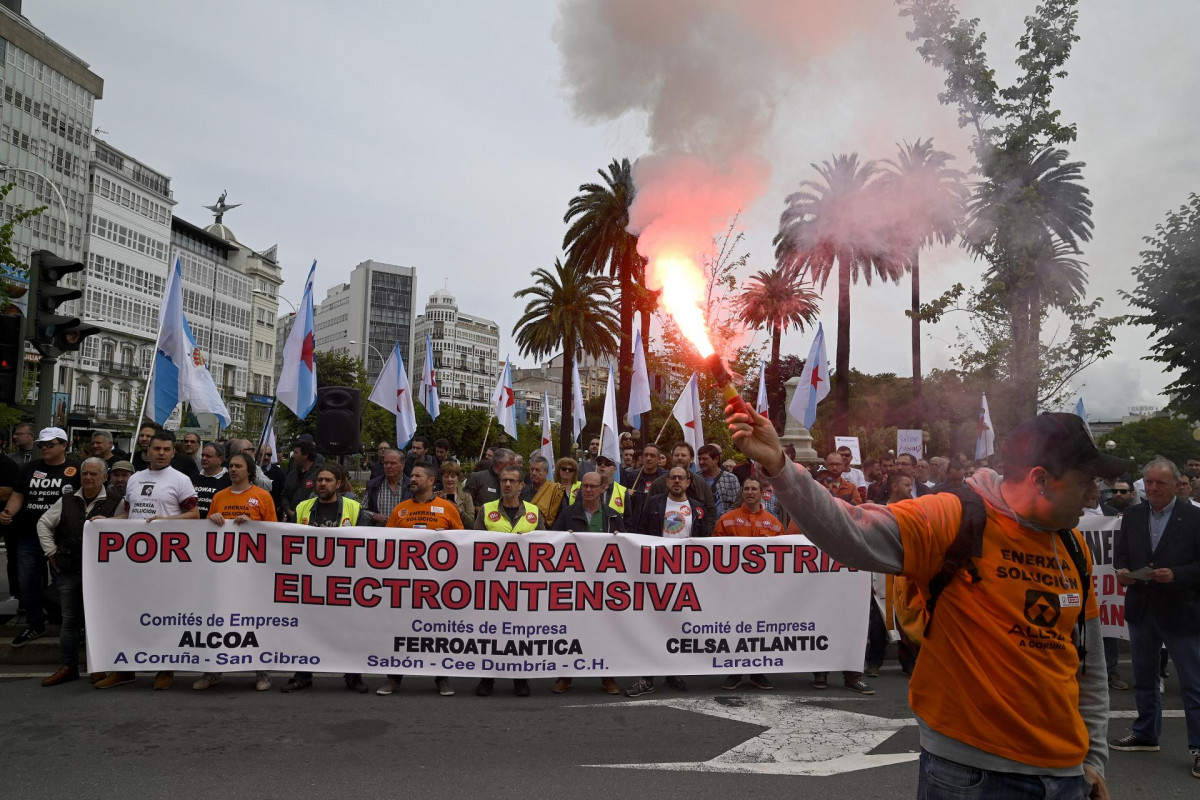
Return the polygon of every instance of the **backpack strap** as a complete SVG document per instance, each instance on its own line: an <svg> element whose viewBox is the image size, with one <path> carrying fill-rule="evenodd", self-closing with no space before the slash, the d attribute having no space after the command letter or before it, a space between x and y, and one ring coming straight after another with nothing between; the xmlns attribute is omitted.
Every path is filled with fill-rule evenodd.
<svg viewBox="0 0 1200 800"><path fill-rule="evenodd" d="M946 554L941 569L929 582L929 596L925 604L927 613L926 632L929 631L937 601L941 593L960 570L966 568L971 583L978 583L981 579L973 559L982 555L983 532L987 519L986 507L983 501L969 485L946 492L957 496L962 506L962 516L958 531Z"/></svg>
<svg viewBox="0 0 1200 800"><path fill-rule="evenodd" d="M1082 671L1086 672L1085 658L1087 653L1086 642L1085 614L1092 586L1090 571L1090 566L1087 558L1077 539L1069 529L1061 529L1056 532L1069 555L1079 576L1081 584L1081 606L1077 621L1077 641L1076 648Z"/></svg>

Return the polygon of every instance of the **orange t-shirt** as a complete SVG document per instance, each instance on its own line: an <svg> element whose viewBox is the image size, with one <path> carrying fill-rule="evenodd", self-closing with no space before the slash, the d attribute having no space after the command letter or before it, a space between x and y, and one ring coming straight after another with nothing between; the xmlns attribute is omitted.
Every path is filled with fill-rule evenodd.
<svg viewBox="0 0 1200 800"><path fill-rule="evenodd" d="M981 581L972 583L960 574L948 583L940 597L910 685L910 706L933 730L981 750L1028 765L1063 769L1081 764L1089 747L1088 732L1078 709L1078 655L1071 637L1081 612L1090 620L1099 615L1094 591L1089 593L1086 608L1082 608L1082 580L1057 533L1027 529L989 505L981 555L973 558ZM903 575L915 581L925 595L929 580L939 571L960 524L962 509L959 499L952 494L933 494L888 505L899 522L904 552ZM1090 565L1086 542L1077 530L1072 532Z"/></svg>
<svg viewBox="0 0 1200 800"><path fill-rule="evenodd" d="M725 513L717 520L713 536L737 536L748 537L777 536L783 534L783 527L779 520L764 508L760 508L758 512L752 513L743 507L739 507Z"/></svg>
<svg viewBox="0 0 1200 800"><path fill-rule="evenodd" d="M404 500L394 507L385 526L395 528L412 528L454 530L460 530L464 528L459 512L455 504L442 498L433 497L428 503L420 503L413 499Z"/></svg>
<svg viewBox="0 0 1200 800"><path fill-rule="evenodd" d="M277 521L275 506L270 493L257 485L251 485L243 492L236 492L230 487L221 490L214 495L209 510L209 516L219 512L226 520L232 520L241 515L245 515L254 520L261 521Z"/></svg>

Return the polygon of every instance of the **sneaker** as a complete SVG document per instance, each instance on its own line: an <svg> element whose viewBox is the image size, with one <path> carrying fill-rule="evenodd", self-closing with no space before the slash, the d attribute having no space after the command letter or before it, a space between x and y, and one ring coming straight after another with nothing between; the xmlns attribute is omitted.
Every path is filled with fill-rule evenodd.
<svg viewBox="0 0 1200 800"><path fill-rule="evenodd" d="M552 689L553 693L564 693L569 690L572 684L572 678L560 678L555 683Z"/></svg>
<svg viewBox="0 0 1200 800"><path fill-rule="evenodd" d="M94 688L99 689L105 689L127 684L134 682L136 676L131 672L113 672L93 684Z"/></svg>
<svg viewBox="0 0 1200 800"><path fill-rule="evenodd" d="M161 671L156 674L153 686L153 690L165 690L173 687L174 677L174 671Z"/></svg>
<svg viewBox="0 0 1200 800"><path fill-rule="evenodd" d="M867 696L874 695L876 691L864 682L860 680L852 683L845 683L844 688Z"/></svg>
<svg viewBox="0 0 1200 800"><path fill-rule="evenodd" d="M475 690L475 695L482 697L486 697L491 695L494 687L494 679L489 678L481 679Z"/></svg>
<svg viewBox="0 0 1200 800"><path fill-rule="evenodd" d="M636 697L645 694L650 694L655 692L655 686L652 680L643 678L638 680L629 686L625 691L626 696L631 697Z"/></svg>
<svg viewBox="0 0 1200 800"><path fill-rule="evenodd" d="M1112 674L1108 676L1108 685L1110 689L1124 691L1130 688L1129 684L1123 681L1118 674Z"/></svg>
<svg viewBox="0 0 1200 800"><path fill-rule="evenodd" d="M815 673L812 683L812 688L820 690L826 690L828 685L827 677L827 673Z"/></svg>
<svg viewBox="0 0 1200 800"><path fill-rule="evenodd" d="M41 681L42 687L52 687L67 682L77 680L80 676L78 668L63 666L54 673Z"/></svg>
<svg viewBox="0 0 1200 800"><path fill-rule="evenodd" d="M615 679L611 678L602 678L602 688L608 695L619 695L621 691Z"/></svg>
<svg viewBox="0 0 1200 800"><path fill-rule="evenodd" d="M389 696L400 689L400 682L389 677L376 691L377 696Z"/></svg>
<svg viewBox="0 0 1200 800"><path fill-rule="evenodd" d="M207 690L217 685L221 682L221 676L211 673L205 673L202 677L193 683L192 688L199 691Z"/></svg>
<svg viewBox="0 0 1200 800"><path fill-rule="evenodd" d="M1159 744L1150 741L1142 738L1136 733L1130 732L1130 733L1117 739L1111 740L1109 744L1110 749L1119 751L1134 752L1144 751L1149 752L1156 752L1160 750Z"/></svg>
<svg viewBox="0 0 1200 800"><path fill-rule="evenodd" d="M310 679L292 677L281 689L281 693L291 693L306 690L311 688L314 682Z"/></svg>
<svg viewBox="0 0 1200 800"><path fill-rule="evenodd" d="M676 676L669 676L664 679L665 685L677 691L683 692L687 690L687 685L683 678Z"/></svg>
<svg viewBox="0 0 1200 800"><path fill-rule="evenodd" d="M734 691L742 684L742 675L731 675L722 682L721 687L724 690Z"/></svg>
<svg viewBox="0 0 1200 800"><path fill-rule="evenodd" d="M519 697L529 697L531 693L529 682L525 679L514 679L514 694Z"/></svg>
<svg viewBox="0 0 1200 800"><path fill-rule="evenodd" d="M267 672L264 671L256 672L256 680L255 687L256 691L268 691L272 685L271 681Z"/></svg>
<svg viewBox="0 0 1200 800"><path fill-rule="evenodd" d="M1200 749L1194 749L1194 748L1189 751L1193 759L1192 772L1191 774L1195 777L1200 778Z"/></svg>
<svg viewBox="0 0 1200 800"><path fill-rule="evenodd" d="M756 688L762 690L775 690L775 685L764 675L758 674L760 675L751 675L749 679L750 684Z"/></svg>
<svg viewBox="0 0 1200 800"><path fill-rule="evenodd" d="M357 693L364 694L370 690L359 675L352 675L344 677L344 681L346 689Z"/></svg>
<svg viewBox="0 0 1200 800"><path fill-rule="evenodd" d="M10 643L12 648L17 649L24 647L29 642L45 635L46 631L44 626L38 630L31 627L27 627L14 637Z"/></svg>
<svg viewBox="0 0 1200 800"><path fill-rule="evenodd" d="M440 677L435 680L435 686L440 696L447 697L454 696L455 692L448 677Z"/></svg>

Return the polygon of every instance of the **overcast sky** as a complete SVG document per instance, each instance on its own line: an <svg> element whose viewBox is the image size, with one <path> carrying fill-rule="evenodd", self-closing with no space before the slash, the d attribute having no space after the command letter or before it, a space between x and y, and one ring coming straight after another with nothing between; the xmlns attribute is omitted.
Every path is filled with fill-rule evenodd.
<svg viewBox="0 0 1200 800"><path fill-rule="evenodd" d="M259 250L278 243L287 299L297 302L308 265L317 258L318 301L358 263L368 258L418 269L418 312L429 294L446 284L464 309L499 321L502 355L512 349L511 327L523 307L511 294L561 254L562 216L577 187L616 156L635 159L648 149L644 118L633 116L596 124L574 118L562 84L562 58L552 33L560 10L553 0L438 2L275 0L131 1L25 0L24 13L36 26L87 62L105 81L104 99L96 104L95 121L111 144L172 177L177 215L202 226L212 220L206 209L225 188L238 207L224 219L241 241ZM1142 237L1200 186L1200 151L1195 144L1200 86L1192 39L1200 24L1200 2L1173 0L1133 4L1119 0L1087 0L1082 7L1078 43L1054 102L1080 129L1071 157L1087 162L1085 178L1095 204L1096 236L1086 249L1091 296L1104 296L1108 314L1124 311L1116 289L1131 289ZM752 270L771 268L773 236L785 195L834 152L857 151L864 158L892 158L897 140L931 136L965 168L972 164L953 112L935 101L942 76L917 55L890 0L860 0L868 16L835 47L818 48L776 118L765 148L772 167L771 188L742 218ZM906 283L853 289L852 365L863 371L910 374ZM1080 387L1092 418L1111 418L1138 404L1162 405L1161 388L1170 380L1145 355L1146 329L1122 329L1114 355L1085 374ZM970 0L964 10L983 19L992 64L1006 79L1029 0ZM922 288L929 298L957 281L976 281L983 267L953 248L924 256ZM953 317L927 333L926 366L947 366ZM836 287L826 289L823 320L832 341L836 323ZM784 350L806 355L811 334L790 334Z"/></svg>

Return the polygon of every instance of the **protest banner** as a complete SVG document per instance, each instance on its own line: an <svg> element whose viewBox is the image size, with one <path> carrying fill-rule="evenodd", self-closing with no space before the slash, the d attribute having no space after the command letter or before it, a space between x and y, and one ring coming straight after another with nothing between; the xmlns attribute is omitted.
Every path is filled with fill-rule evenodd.
<svg viewBox="0 0 1200 800"><path fill-rule="evenodd" d="M851 452L850 466L860 466L862 462L861 457L859 440L857 436L835 436L835 448L848 447Z"/></svg>
<svg viewBox="0 0 1200 800"><path fill-rule="evenodd" d="M1125 604L1125 588L1117 583L1113 563L1113 541L1120 528L1121 517L1088 515L1082 517L1077 527L1084 536L1091 556L1093 588L1097 599L1103 636L1128 640L1129 636L1124 620Z"/></svg>
<svg viewBox="0 0 1200 800"><path fill-rule="evenodd" d="M899 429L897 432L897 441L896 456L907 453L917 460L923 459L923 431L918 429Z"/></svg>
<svg viewBox="0 0 1200 800"><path fill-rule="evenodd" d="M679 675L860 670L867 631L870 574L845 568L801 536L668 540L640 535L536 532L518 536L483 532L344 527L323 529L280 523L217 526L206 520L153 522L102 520L85 526L84 586L90 669L216 671L285 670L505 677Z"/></svg>

